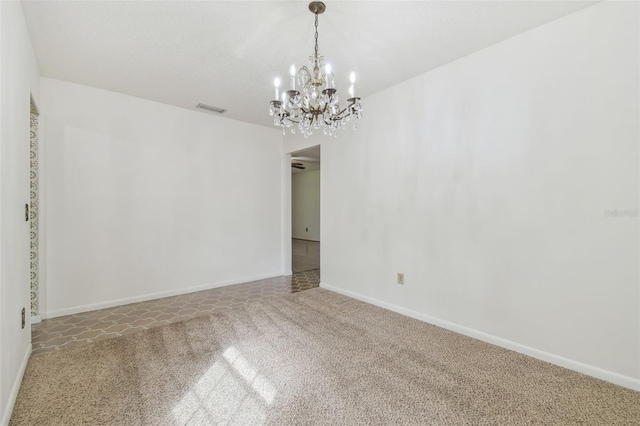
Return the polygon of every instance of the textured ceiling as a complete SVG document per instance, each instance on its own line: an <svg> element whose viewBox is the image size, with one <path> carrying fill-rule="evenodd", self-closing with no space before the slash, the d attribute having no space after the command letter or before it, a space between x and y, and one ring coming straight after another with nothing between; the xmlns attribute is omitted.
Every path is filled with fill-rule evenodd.
<svg viewBox="0 0 640 426"><path fill-rule="evenodd" d="M227 109L226 117L263 125L271 125L267 104L273 97L272 79L279 75L285 82L290 64L303 65L313 50L313 16L307 9L308 1L268 2L225 1L75 2L51 1L23 1L23 6L42 75L192 109L200 102ZM373 1L326 1L327 11L320 16L319 29L320 52L333 67L338 89L346 93L349 72L354 69L358 75L357 94L364 97L529 29L588 6L594 2L560 1L439 2Z"/></svg>

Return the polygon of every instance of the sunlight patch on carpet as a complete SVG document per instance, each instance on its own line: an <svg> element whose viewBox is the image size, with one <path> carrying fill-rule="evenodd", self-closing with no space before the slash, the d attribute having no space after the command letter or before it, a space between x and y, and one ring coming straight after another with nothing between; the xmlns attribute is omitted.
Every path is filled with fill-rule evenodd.
<svg viewBox="0 0 640 426"><path fill-rule="evenodd" d="M262 397L267 404L271 404L275 398L277 391L275 388L265 376L259 373L258 369L243 356L235 347L231 346L224 351L223 356L227 362L231 365L236 372L241 375L250 386L255 391Z"/></svg>
<svg viewBox="0 0 640 426"><path fill-rule="evenodd" d="M221 358L216 360L214 364L208 369L174 407L172 413L176 421L180 424L196 421L216 422L235 420L240 416L254 424L262 424L266 419L265 405L271 405L277 394L277 390L267 378L235 347L230 346L224 352Z"/></svg>

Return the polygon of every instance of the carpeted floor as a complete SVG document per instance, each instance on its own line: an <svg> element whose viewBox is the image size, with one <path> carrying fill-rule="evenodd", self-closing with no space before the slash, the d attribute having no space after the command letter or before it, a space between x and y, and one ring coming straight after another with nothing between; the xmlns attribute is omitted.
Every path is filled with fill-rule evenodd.
<svg viewBox="0 0 640 426"><path fill-rule="evenodd" d="M640 393L634 392L321 289L313 289L304 292L100 342L84 347L31 356L10 425L149 425L272 424L281 425L338 424L377 425L404 424L506 425L515 424L568 424L621 425L640 424Z"/></svg>

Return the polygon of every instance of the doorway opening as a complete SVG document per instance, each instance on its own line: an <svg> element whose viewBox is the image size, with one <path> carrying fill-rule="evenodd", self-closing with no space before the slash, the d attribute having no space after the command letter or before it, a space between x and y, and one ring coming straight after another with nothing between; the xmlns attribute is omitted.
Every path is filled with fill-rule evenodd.
<svg viewBox="0 0 640 426"><path fill-rule="evenodd" d="M29 170L29 202L30 244L29 264L30 270L30 295L31 323L36 323L40 322L40 308L39 297L40 291L39 284L40 284L39 275L39 187L39 111L32 97L30 98L30 136L29 157L30 161Z"/></svg>
<svg viewBox="0 0 640 426"><path fill-rule="evenodd" d="M321 152L320 145L300 151L291 154L291 256L291 262L294 284L314 286L319 286L320 279L321 213Z"/></svg>

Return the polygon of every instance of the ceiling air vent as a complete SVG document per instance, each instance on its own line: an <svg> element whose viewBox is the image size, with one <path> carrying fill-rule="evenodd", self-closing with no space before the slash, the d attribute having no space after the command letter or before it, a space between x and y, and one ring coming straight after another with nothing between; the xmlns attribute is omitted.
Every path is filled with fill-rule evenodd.
<svg viewBox="0 0 640 426"><path fill-rule="evenodd" d="M196 108L201 109L220 114L222 114L227 111L226 110L221 108L216 107L200 103L196 105Z"/></svg>

